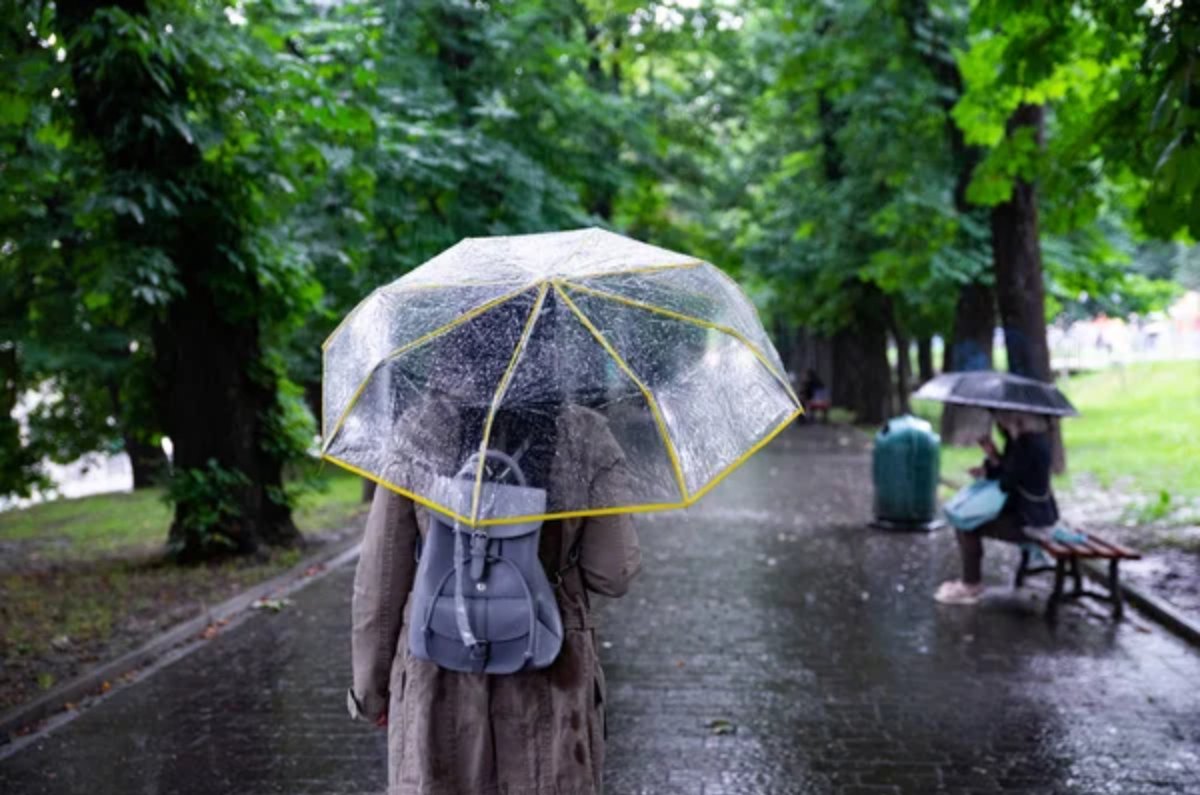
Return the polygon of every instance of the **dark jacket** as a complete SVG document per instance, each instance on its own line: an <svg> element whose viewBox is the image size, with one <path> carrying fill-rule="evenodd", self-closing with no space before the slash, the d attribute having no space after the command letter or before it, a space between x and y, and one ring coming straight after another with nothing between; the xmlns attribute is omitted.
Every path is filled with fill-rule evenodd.
<svg viewBox="0 0 1200 795"><path fill-rule="evenodd" d="M1045 527L1057 523L1059 514L1051 486L1052 451L1049 435L1042 433L1020 434L1005 445L999 464L986 463L987 478L998 480L1002 490L1009 494L1003 512L1015 515L1025 527Z"/></svg>

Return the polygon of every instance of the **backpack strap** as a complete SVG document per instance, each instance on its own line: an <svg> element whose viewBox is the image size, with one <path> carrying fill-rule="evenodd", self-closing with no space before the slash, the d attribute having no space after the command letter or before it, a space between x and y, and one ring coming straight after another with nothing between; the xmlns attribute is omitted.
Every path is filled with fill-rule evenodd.
<svg viewBox="0 0 1200 795"><path fill-rule="evenodd" d="M455 577L454 604L456 622L462 644L471 651L472 658L486 664L488 652L488 642L479 640L471 625L465 597L466 581L466 567L463 562L464 536L470 535L473 547L481 538L486 547L487 538L485 534L455 527L455 566L444 575L435 592L440 593L451 576ZM527 602L529 617L528 644L524 655L526 660L533 659L536 653L537 627L537 612L536 601L529 583L518 566L504 556L488 556L488 562L494 565L503 564L511 568L522 586ZM435 601L431 600L425 618L424 630L429 633Z"/></svg>
<svg viewBox="0 0 1200 795"><path fill-rule="evenodd" d="M549 574L549 579L551 586L557 590L562 586L565 575L573 569L577 567L581 555L582 535L582 531L577 534L575 539L566 553L564 561L562 565Z"/></svg>

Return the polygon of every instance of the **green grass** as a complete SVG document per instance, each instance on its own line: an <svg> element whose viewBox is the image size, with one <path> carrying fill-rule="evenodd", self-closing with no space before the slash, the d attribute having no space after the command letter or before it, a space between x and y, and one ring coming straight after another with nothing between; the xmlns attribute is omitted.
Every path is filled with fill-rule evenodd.
<svg viewBox="0 0 1200 795"><path fill-rule="evenodd" d="M303 531L309 532L322 529L330 529L342 526L352 517L367 507L362 501L362 478L331 464L325 464L318 470L323 487L322 491L306 494L300 498L294 514L296 524Z"/></svg>
<svg viewBox="0 0 1200 795"><path fill-rule="evenodd" d="M1076 376L1058 383L1081 413L1080 417L1063 421L1064 439L1067 450L1068 473L1060 479L1060 485L1085 472L1095 477L1104 487L1124 487L1154 496L1165 490L1174 497L1200 497L1200 458L1195 454L1200 447L1200 362L1153 362L1115 368ZM977 447L942 447L942 476L965 483L967 468L978 465L982 456ZM915 401L914 412L937 425L941 406L927 401Z"/></svg>
<svg viewBox="0 0 1200 795"><path fill-rule="evenodd" d="M18 542L17 546L36 548L40 557L54 559L86 559L155 548L165 542L171 519L171 509L162 499L162 488L149 488L130 493L105 494L73 499L63 499L0 513L0 542ZM365 507L361 502L361 478L334 467L326 466L319 470L321 490L300 496L294 515L297 526L305 532L339 528Z"/></svg>
<svg viewBox="0 0 1200 795"><path fill-rule="evenodd" d="M1105 487L1114 485L1126 478L1137 490L1155 494L1164 489L1174 495L1200 497L1200 380L1200 361L1151 363L1114 368L1073 378L1062 387L1083 416L1063 423L1070 471L1093 473Z"/></svg>
<svg viewBox="0 0 1200 795"><path fill-rule="evenodd" d="M18 541L55 536L70 546L105 552L123 547L140 545L165 538L170 519L170 509L161 499L162 489L144 489L136 492L98 495L74 499L65 499L39 504L25 509L0 512L0 540Z"/></svg>

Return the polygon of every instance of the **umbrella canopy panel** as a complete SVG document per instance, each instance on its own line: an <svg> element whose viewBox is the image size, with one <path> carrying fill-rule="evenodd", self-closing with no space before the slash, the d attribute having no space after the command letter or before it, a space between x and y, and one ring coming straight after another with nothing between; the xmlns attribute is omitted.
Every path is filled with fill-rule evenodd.
<svg viewBox="0 0 1200 795"><path fill-rule="evenodd" d="M456 474L471 455L487 447L518 455L529 484L548 489L547 517L678 507L691 503L795 417L799 406L752 305L729 278L709 264L600 230L465 241L363 301L326 342L323 423L326 458L449 514L439 496L439 483ZM472 515L457 517L471 524L514 523L531 517L480 517L474 505ZM619 471L597 489L594 472L620 460ZM480 465L470 476L480 482L495 475Z"/></svg>
<svg viewBox="0 0 1200 795"><path fill-rule="evenodd" d="M929 381L914 393L914 397L961 405L1055 416L1077 416L1078 412L1064 395L1052 384L1003 372L980 370L943 374Z"/></svg>

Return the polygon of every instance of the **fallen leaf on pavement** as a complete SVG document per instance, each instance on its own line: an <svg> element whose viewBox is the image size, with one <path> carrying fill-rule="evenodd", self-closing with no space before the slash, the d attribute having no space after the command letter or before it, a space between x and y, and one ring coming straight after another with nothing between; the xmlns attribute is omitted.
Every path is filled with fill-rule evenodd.
<svg viewBox="0 0 1200 795"><path fill-rule="evenodd" d="M286 607L291 604L291 600L284 598L269 598L263 597L252 603L251 607L255 609L266 610L273 612L280 612Z"/></svg>
<svg viewBox="0 0 1200 795"><path fill-rule="evenodd" d="M725 719L712 719L707 725L707 727L713 735L727 735L736 733L736 725L730 721Z"/></svg>

